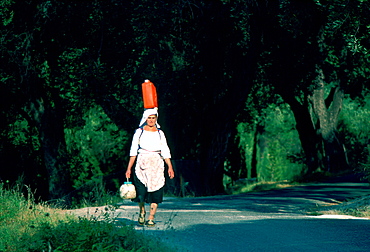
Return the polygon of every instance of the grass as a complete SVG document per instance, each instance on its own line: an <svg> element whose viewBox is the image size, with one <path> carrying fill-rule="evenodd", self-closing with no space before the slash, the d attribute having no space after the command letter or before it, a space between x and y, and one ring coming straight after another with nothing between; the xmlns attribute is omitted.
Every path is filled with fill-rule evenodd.
<svg viewBox="0 0 370 252"><path fill-rule="evenodd" d="M234 185L227 188L226 187L226 192L229 194L237 194L249 192L264 191L265 191L284 188L294 186L295 186L299 183L290 182L286 181L272 182L256 182L253 180L239 180L241 181L237 181Z"/></svg>
<svg viewBox="0 0 370 252"><path fill-rule="evenodd" d="M115 205L122 200L118 197L117 193L110 192L105 189L99 186L97 187L96 187L90 192L88 197L84 197L79 200L77 200L72 204L71 208L77 209L76 208L92 207L96 207L106 205Z"/></svg>
<svg viewBox="0 0 370 252"><path fill-rule="evenodd" d="M20 185L9 189L4 188L4 184L0 184L0 250L5 252L12 251L22 252L23 251L71 251L75 252L92 251L172 251L158 240L153 237L147 237L135 231L132 226L128 226L121 223L117 225L116 220L107 215L102 218L89 218L78 217L68 214L64 210L52 208L43 203L36 204L31 192L28 188L25 196L22 192Z"/></svg>
<svg viewBox="0 0 370 252"><path fill-rule="evenodd" d="M361 217L370 218L370 195L366 196L360 197L357 198L348 200L339 204L332 205L328 206L319 207L314 211L315 215L348 215L357 217Z"/></svg>

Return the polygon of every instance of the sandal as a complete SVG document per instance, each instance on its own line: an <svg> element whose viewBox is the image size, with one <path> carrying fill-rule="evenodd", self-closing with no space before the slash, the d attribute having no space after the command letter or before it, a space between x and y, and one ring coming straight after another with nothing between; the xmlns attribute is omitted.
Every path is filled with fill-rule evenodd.
<svg viewBox="0 0 370 252"><path fill-rule="evenodd" d="M145 212L144 214L140 214L138 220L139 225L144 225L145 223Z"/></svg>
<svg viewBox="0 0 370 252"><path fill-rule="evenodd" d="M149 227L153 227L157 224L152 220L151 219L147 221L146 221L145 225Z"/></svg>

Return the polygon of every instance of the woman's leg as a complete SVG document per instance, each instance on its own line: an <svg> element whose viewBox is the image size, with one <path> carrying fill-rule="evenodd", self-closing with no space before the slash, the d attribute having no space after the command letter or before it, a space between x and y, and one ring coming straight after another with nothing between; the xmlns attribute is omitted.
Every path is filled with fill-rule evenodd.
<svg viewBox="0 0 370 252"><path fill-rule="evenodd" d="M139 207L139 215L138 222L140 225L144 225L145 223L145 207L144 202L140 202L138 203Z"/></svg>
<svg viewBox="0 0 370 252"><path fill-rule="evenodd" d="M145 206L144 202L140 202L138 203L139 207L139 212L141 215L145 215L146 211L145 213Z"/></svg>
<svg viewBox="0 0 370 252"><path fill-rule="evenodd" d="M148 218L150 220L154 220L155 216L158 206L158 204L156 203L151 203L150 208L150 214Z"/></svg>
<svg viewBox="0 0 370 252"><path fill-rule="evenodd" d="M146 215L145 206L145 199L147 194L147 190L146 188L137 177L135 172L133 179L134 184L136 189L137 196L133 201L138 203L139 209L139 216L138 221L140 225L144 225L145 221L145 213Z"/></svg>

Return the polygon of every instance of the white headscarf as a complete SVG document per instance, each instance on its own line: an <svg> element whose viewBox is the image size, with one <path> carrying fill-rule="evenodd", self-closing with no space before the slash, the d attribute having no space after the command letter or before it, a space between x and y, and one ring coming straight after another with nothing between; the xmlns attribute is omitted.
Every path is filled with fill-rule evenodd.
<svg viewBox="0 0 370 252"><path fill-rule="evenodd" d="M160 128L160 125L158 123L158 109L156 108L152 108L154 109L148 109L144 111L142 118L140 122L139 127L144 127L142 126L146 125L147 118L151 115L156 115L157 117L156 127L159 128Z"/></svg>

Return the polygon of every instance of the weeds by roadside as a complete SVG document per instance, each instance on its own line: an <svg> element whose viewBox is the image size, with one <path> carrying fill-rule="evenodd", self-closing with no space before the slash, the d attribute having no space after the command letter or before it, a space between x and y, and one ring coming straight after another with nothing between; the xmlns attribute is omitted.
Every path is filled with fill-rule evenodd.
<svg viewBox="0 0 370 252"><path fill-rule="evenodd" d="M320 214L341 215L349 215L357 217L361 217L370 218L370 195L365 196L352 199L348 199L348 200L339 204L319 208L317 212ZM361 177L361 181L370 183L370 158L369 156L367 163L360 164L357 170L357 174Z"/></svg>
<svg viewBox="0 0 370 252"><path fill-rule="evenodd" d="M257 182L254 180L242 180L242 179L238 181L232 186L228 186L230 187L226 188L226 192L229 194L237 194L249 192L264 191L278 189L294 186L298 185L298 183L291 182L287 181L271 182Z"/></svg>
<svg viewBox="0 0 370 252"><path fill-rule="evenodd" d="M104 212L98 217L90 218L78 217L71 215L60 209L55 209L50 207L45 204L36 204L30 191L26 197L21 193L20 186L9 189L5 189L3 184L0 184L0 250L5 252L12 251L22 252L23 251L97 251L172 251L167 247L153 237L146 237L135 231L132 227L123 224L118 227L113 216Z"/></svg>
<svg viewBox="0 0 370 252"><path fill-rule="evenodd" d="M319 207L313 211L312 210L311 214L318 215L326 214L331 215L348 215L357 217L361 217L370 218L370 195L366 196L360 197L343 202L339 204L327 206Z"/></svg>

